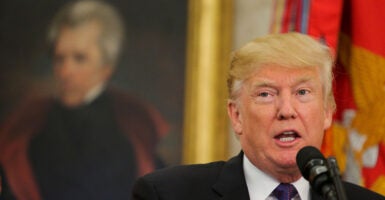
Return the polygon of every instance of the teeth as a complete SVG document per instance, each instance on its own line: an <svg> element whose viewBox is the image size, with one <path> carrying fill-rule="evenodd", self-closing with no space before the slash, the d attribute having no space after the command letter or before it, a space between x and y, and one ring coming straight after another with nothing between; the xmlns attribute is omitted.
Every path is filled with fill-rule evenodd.
<svg viewBox="0 0 385 200"><path fill-rule="evenodd" d="M286 131L284 132L283 132L281 136L279 138L280 141L283 142L290 142L295 140L296 138L296 133L293 131Z"/></svg>
<svg viewBox="0 0 385 200"><path fill-rule="evenodd" d="M288 142L296 140L295 139L295 137L282 137L278 139L282 142Z"/></svg>

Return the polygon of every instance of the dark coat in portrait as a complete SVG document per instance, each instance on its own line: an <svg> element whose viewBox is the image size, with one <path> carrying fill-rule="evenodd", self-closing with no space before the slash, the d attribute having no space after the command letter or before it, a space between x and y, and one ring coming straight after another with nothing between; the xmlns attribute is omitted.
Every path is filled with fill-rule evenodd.
<svg viewBox="0 0 385 200"><path fill-rule="evenodd" d="M4 193L11 193L18 199L124 199L129 198L134 179L155 169L161 165L156 153L156 145L160 137L166 133L168 128L165 122L158 112L148 105L116 89L108 88L94 100L86 105L74 108L66 108L54 98L37 98L22 105L0 126L0 159L6 181L6 187Z"/></svg>

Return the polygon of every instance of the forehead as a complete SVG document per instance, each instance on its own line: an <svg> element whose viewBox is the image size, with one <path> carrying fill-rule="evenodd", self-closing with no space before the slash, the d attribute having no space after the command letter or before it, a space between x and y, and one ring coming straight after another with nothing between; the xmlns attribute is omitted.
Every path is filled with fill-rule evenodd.
<svg viewBox="0 0 385 200"><path fill-rule="evenodd" d="M84 23L77 26L71 27L73 26L62 26L59 33L58 38L56 42L56 47L63 48L77 47L78 48L85 48L91 45L97 45L98 43L100 32L101 30L99 24L91 21L91 22Z"/></svg>
<svg viewBox="0 0 385 200"><path fill-rule="evenodd" d="M266 65L254 70L251 75L246 81L253 86L269 86L290 85L294 85L302 83L321 83L319 69L318 67L285 67L273 65Z"/></svg>

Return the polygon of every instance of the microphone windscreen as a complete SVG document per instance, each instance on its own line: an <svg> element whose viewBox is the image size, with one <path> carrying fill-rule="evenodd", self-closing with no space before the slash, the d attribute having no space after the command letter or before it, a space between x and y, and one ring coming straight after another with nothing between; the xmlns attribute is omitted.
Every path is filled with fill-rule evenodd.
<svg viewBox="0 0 385 200"><path fill-rule="evenodd" d="M308 179L309 177L309 171L307 168L308 163L312 160L314 159L318 159L325 160L325 159L321 152L316 148L312 146L304 146L297 154L296 159L297 165L305 179Z"/></svg>

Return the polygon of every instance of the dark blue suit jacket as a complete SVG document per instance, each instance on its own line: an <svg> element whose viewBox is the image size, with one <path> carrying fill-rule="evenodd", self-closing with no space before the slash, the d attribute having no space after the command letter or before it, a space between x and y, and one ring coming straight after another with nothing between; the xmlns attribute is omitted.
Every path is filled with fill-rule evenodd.
<svg viewBox="0 0 385 200"><path fill-rule="evenodd" d="M192 165L172 167L160 170L142 177L137 180L133 190L133 198L136 200L220 200L248 200L249 196L244 176L242 164L243 154L242 152L237 156L226 162L222 161L205 164ZM361 187L348 183L343 183L349 200L385 200L385 197ZM322 200L323 198L311 190L311 200Z"/></svg>

